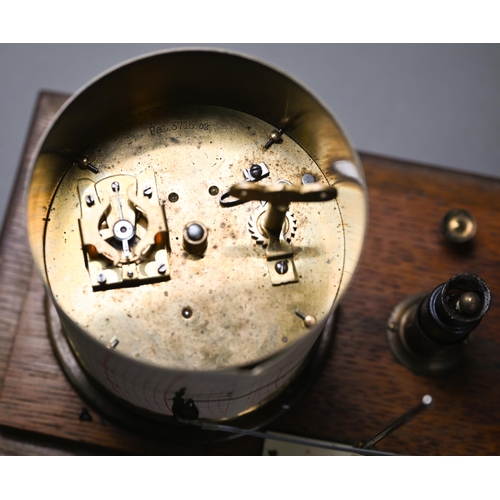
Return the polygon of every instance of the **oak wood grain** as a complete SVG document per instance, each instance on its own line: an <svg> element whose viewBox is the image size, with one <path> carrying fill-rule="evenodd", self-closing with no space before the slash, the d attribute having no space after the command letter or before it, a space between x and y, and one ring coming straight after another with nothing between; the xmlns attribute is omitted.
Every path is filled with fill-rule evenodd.
<svg viewBox="0 0 500 500"><path fill-rule="evenodd" d="M479 455L500 453L500 335L498 328L500 313L495 301L500 291L500 180L365 154L361 154L369 190L370 210L369 232L361 265L340 310L334 346L321 375L312 388L288 414L269 428L274 431L351 444L369 438L418 402L424 394L432 394L436 405L378 444L378 449L398 453L420 455ZM209 446L179 446L144 438L111 424L83 401L66 379L53 354L46 332L42 285L33 268L24 233L24 206L22 202L26 166L37 138L53 113L67 97L58 94L42 93L37 106L0 244L0 378L3 382L0 407L0 454L128 453L139 454L260 454L263 442L252 437ZM394 360L385 340L385 324L392 308L408 294L427 292L459 272L472 272L484 278L492 289L493 301L491 309L475 333L468 356L460 366L443 377L416 376ZM439 222L450 208L466 208L474 214L478 222L478 231L472 245L460 251L447 246L439 238ZM90 423L78 419L82 407L87 407L93 419ZM36 436L45 436L43 445L29 442ZM21 434L6 433L9 428L25 431Z"/></svg>
<svg viewBox="0 0 500 500"><path fill-rule="evenodd" d="M27 135L22 156L8 206L0 240L0 306L0 389L10 353L13 337L18 324L20 312L25 298L33 267L32 261L27 243L24 199L28 167L38 140L48 125L52 117L66 100L68 96L46 92L41 92L35 106L30 128Z"/></svg>

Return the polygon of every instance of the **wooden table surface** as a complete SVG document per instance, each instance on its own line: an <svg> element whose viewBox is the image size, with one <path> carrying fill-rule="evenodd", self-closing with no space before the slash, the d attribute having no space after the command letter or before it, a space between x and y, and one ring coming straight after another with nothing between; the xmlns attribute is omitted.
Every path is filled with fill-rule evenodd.
<svg viewBox="0 0 500 500"><path fill-rule="evenodd" d="M500 335L499 329L500 309L497 305L500 287L500 180L365 154L361 154L367 180L370 204L369 232L361 265L350 289L339 309L338 323L332 350L320 375L309 392L284 416L269 426L268 430L348 444L369 438L420 401L424 394L432 394L436 404L377 445L378 450L411 455L479 455L500 453ZM26 239L24 199L26 170L37 141L52 116L65 100L67 95L42 92L36 106L0 242L0 454L28 455L63 454L98 454L249 455L262 453L262 439L246 437L212 445L175 445L134 434L111 423L82 400L65 377L54 356L47 336L43 287L34 270ZM429 377L415 375L394 360L385 339L385 325L392 308L403 298L413 293L426 292L460 272L473 272L486 280L492 291L492 307L475 333L470 351L459 367L443 376ZM463 251L444 245L439 236L439 222L450 208L470 209L478 221L478 232L472 245ZM81 421L79 416L83 407L88 408L93 421Z"/></svg>

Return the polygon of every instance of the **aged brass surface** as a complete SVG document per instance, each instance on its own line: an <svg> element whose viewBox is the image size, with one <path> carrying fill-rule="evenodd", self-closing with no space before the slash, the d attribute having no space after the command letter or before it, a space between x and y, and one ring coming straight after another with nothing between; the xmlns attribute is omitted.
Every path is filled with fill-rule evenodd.
<svg viewBox="0 0 500 500"><path fill-rule="evenodd" d="M162 281L169 278L166 241L167 233L164 211L159 204L154 171L147 168L136 177L129 175L114 175L106 177L96 183L88 178L79 179L77 183L82 217L79 220L81 241L94 290L125 285L137 285L155 281Z"/></svg>
<svg viewBox="0 0 500 500"><path fill-rule="evenodd" d="M92 82L63 107L42 142L34 160L28 198L28 232L33 255L77 358L90 375L121 399L154 412L172 415L174 400L196 401L201 418L230 418L254 408L280 390L297 372L348 286L360 258L367 222L367 207L363 173L357 155L334 118L305 88L283 73L252 59L224 52L189 50L154 54L120 66ZM234 202L223 201L245 180L247 194ZM307 320L295 314L303 310Z"/></svg>
<svg viewBox="0 0 500 500"><path fill-rule="evenodd" d="M210 369L249 364L269 356L286 346L284 336L291 343L307 332L294 313L298 307L319 318L327 317L337 294L343 271L344 253L344 235L337 202L323 203L297 203L292 206L298 227L293 242L299 283L273 288L267 276L265 249L255 243L247 228L249 216L261 204L256 201L234 207L221 207L218 198L210 195L209 186L217 186L222 192L243 178L242 169L265 159L271 173L261 184L272 187L280 178L299 186L303 173L310 172L328 186L326 178L308 155L286 136L279 148L264 150L261 144L270 127L265 122L233 110L198 106L156 111L141 115L111 131L106 138L91 145L84 152L100 170L93 182L110 184L118 174L133 181L145 171L154 169L159 198L164 208L168 227L170 280L137 288L122 287L104 292L93 292L81 247L83 242L77 225L83 205L77 187L89 175L78 168L70 168L62 180L52 203L45 241L47 275L52 292L61 308L71 313L88 333L104 343L114 336L120 339L119 350L127 355L172 368ZM191 219L203 222L210 232L208 248L202 258L185 252L182 244L184 227ZM149 132L150 123L174 121L188 124L187 128L163 136ZM189 306L193 313L188 320L182 314L182 310ZM167 200L172 191L180 198L174 204ZM120 304L126 314L116 315L116 304ZM199 129L198 123L209 123L209 130ZM97 232L98 218L91 219ZM303 189L313 190L316 185L309 185Z"/></svg>
<svg viewBox="0 0 500 500"><path fill-rule="evenodd" d="M453 244L463 244L473 239L477 230L477 222L474 216L469 211L462 209L453 209L446 213L441 222L441 228L440 226L441 235L446 242Z"/></svg>

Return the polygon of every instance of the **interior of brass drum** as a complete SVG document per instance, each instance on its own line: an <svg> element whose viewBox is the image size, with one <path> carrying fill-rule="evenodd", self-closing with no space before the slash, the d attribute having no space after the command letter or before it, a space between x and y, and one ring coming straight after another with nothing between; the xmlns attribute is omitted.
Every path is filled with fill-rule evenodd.
<svg viewBox="0 0 500 500"><path fill-rule="evenodd" d="M200 411L204 418L223 418L242 412L265 399L295 373L351 281L362 251L367 221L367 203L364 179L359 159L338 122L310 92L285 73L253 59L221 51L185 50L153 54L114 68L78 92L60 111L40 144L33 166L28 198L28 232L33 255L74 352L88 373L119 398L158 413L172 414L172 395L188 389L195 376L198 394L248 394L274 382L276 387L257 397L247 398L236 409L218 414ZM269 244L263 226L266 202L225 203L230 187L249 179L265 189L281 184L303 187L312 180L324 187L335 187L338 195L331 202L292 202L286 213L280 238L290 250L284 279L277 261L269 256ZM241 387L237 377L250 378ZM307 315L315 319L308 324L304 319Z"/></svg>

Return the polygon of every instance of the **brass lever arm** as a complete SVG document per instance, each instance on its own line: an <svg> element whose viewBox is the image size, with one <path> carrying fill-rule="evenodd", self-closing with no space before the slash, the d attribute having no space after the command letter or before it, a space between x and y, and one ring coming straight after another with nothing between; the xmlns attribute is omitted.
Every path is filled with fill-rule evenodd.
<svg viewBox="0 0 500 500"><path fill-rule="evenodd" d="M243 201L258 200L266 201L275 205L287 205L291 202L313 202L328 201L334 199L337 195L337 191L335 188L318 183L314 183L298 186L283 183L279 183L269 186L264 186L249 182L244 182L232 186L229 191L231 195Z"/></svg>
<svg viewBox="0 0 500 500"><path fill-rule="evenodd" d="M269 202L264 224L267 231L280 233L290 202L315 202L328 201L334 199L337 195L337 190L332 187L323 185L319 183L314 183L298 186L283 183L279 183L269 186L264 186L249 182L245 182L231 186L229 194L243 201L258 200Z"/></svg>

